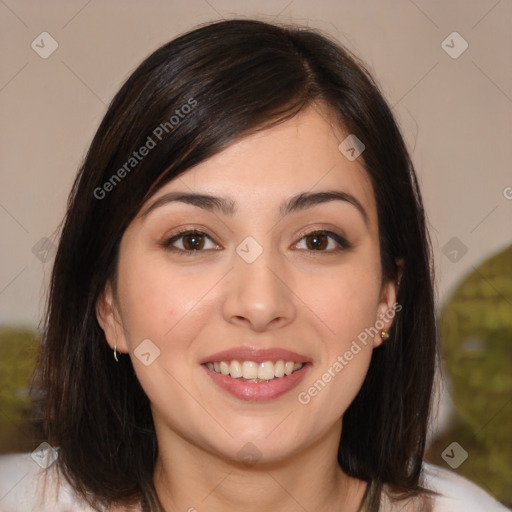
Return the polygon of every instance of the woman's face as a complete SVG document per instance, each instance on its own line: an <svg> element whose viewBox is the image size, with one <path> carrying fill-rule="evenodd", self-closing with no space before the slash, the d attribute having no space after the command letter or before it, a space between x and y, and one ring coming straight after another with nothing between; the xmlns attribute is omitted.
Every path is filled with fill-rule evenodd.
<svg viewBox="0 0 512 512"><path fill-rule="evenodd" d="M274 461L299 452L322 438L339 435L342 416L363 383L374 347L382 342L378 331L390 327L395 294L394 284L382 283L377 212L372 186L359 160L349 161L337 146L347 136L328 122L328 111L310 107L288 122L247 137L163 186L145 205L123 235L120 250L116 300L108 286L97 312L110 346L129 353L137 375L150 400L159 442L184 444L230 459Z"/></svg>

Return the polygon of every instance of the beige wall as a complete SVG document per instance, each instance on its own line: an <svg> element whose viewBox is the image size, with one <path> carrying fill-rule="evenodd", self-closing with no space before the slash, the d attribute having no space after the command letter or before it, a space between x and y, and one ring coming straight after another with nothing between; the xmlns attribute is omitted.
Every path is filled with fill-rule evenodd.
<svg viewBox="0 0 512 512"><path fill-rule="evenodd" d="M3 60L0 72L0 228L3 238L0 247L0 323L38 323L45 284L52 261L42 263L31 250L42 237L52 236L60 222L75 172L111 97L136 65L156 47L200 22L236 15L296 22L327 30L358 53L376 74L405 131L422 184L433 237L441 301L465 274L489 255L512 241L512 187L510 130L512 117L512 69L510 65L512 4L504 1L347 1L327 0L237 1L231 0L145 1L55 1L3 0L0 4L0 29ZM457 58L450 57L440 45L451 32L458 31L470 46ZM467 253L457 262L450 261L441 250L454 235L467 247ZM30 47L34 39L40 53L51 49L49 38L37 38L45 30L59 43L56 51L44 60ZM452 53L462 49L460 40L447 38Z"/></svg>

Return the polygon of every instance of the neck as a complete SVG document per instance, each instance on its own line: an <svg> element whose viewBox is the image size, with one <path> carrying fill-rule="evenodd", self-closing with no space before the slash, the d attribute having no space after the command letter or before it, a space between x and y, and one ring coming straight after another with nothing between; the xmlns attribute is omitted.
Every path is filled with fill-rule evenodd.
<svg viewBox="0 0 512 512"><path fill-rule="evenodd" d="M166 512L182 511L195 512L229 512L233 511L258 512L269 510L276 512L293 510L333 512L342 509L346 512L358 512L366 487L366 483L348 476L340 468L337 461L337 451L342 422L313 444L282 460L270 462L261 461L251 466L213 454L188 442L181 437L169 434L159 441L159 454L154 474L155 489Z"/></svg>

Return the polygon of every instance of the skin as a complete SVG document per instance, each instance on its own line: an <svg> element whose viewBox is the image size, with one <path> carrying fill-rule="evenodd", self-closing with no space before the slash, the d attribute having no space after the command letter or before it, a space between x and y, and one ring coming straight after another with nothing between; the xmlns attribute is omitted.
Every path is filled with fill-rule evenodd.
<svg viewBox="0 0 512 512"><path fill-rule="evenodd" d="M377 333L333 379L306 406L298 402L298 393L306 390L326 372L364 329L370 327L396 304L396 283L382 281L377 212L373 188L359 160L349 161L337 148L346 135L330 118L328 110L316 104L288 121L245 138L166 184L146 204L122 236L116 291L108 283L97 307L97 315L110 347L130 354L138 377L151 402L159 449L154 478L158 494L166 510L231 511L291 510L326 511L357 511L367 485L342 473L336 458L344 413L364 382L373 349L383 342ZM314 364L299 386L281 397L267 402L241 401L217 387L198 362L214 352L242 345L285 348L310 357ZM167 203L142 216L152 202L172 191L203 193L234 199L238 207L232 216L179 202ZM368 219L350 202L335 200L293 212L278 220L279 205L296 193L338 190L352 194L364 208ZM180 229L195 229L206 232L203 248L188 255L161 246ZM247 263L235 250L248 235L254 238L264 251L253 263ZM160 349L160 356L146 367L133 353L143 339L149 339ZM352 246L345 250L331 237L322 239L318 250L313 237L304 237L303 231L310 233L328 229L346 238ZM237 454L250 441L262 455L254 466L241 463ZM191 248L191 239L182 237L174 242L175 248ZM392 319L383 317L385 331L391 327Z"/></svg>

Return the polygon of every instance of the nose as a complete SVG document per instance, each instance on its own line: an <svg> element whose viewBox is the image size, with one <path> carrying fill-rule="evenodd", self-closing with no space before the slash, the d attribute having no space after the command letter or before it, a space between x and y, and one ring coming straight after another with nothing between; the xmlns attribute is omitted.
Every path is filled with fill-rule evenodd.
<svg viewBox="0 0 512 512"><path fill-rule="evenodd" d="M257 332L283 327L293 321L296 315L296 304L289 277L285 270L285 263L272 256L271 251L264 251L253 263L248 263L236 254L234 267L227 277L223 307L223 315L225 320L232 324L248 327Z"/></svg>

